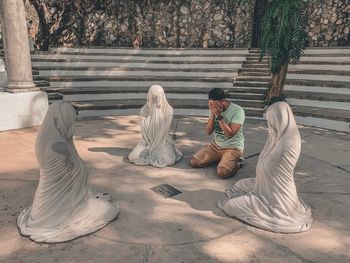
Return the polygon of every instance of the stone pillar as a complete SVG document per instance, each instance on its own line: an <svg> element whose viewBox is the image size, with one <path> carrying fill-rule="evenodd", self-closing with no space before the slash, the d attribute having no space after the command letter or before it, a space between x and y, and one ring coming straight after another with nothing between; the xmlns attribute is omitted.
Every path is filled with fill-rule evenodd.
<svg viewBox="0 0 350 263"><path fill-rule="evenodd" d="M8 83L5 92L0 92L0 131L2 131L40 125L45 115L48 108L48 98L46 93L36 88L33 82L31 62L25 15L25 10L23 0L0 0L0 15L2 20L1 24L2 28L5 59Z"/></svg>
<svg viewBox="0 0 350 263"><path fill-rule="evenodd" d="M2 0L1 12L4 50L8 84L5 91L12 93L30 92L39 90L33 82L31 62L25 15L25 10L23 0Z"/></svg>

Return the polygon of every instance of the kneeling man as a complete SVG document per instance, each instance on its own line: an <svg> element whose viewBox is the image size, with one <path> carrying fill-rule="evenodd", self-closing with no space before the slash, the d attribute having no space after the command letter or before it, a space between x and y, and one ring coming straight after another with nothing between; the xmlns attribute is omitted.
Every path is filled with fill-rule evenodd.
<svg viewBox="0 0 350 263"><path fill-rule="evenodd" d="M202 148L196 153L193 156L190 162L192 167L197 168L205 167L214 162L218 162L217 171L218 176L224 178L232 177L239 170L238 162L239 158L243 156L244 145L243 126L245 118L244 110L240 106L229 101L226 98L225 92L219 88L214 88L209 93L209 100L208 105L210 113L209 114L209 119L206 127L206 131L210 136L214 131L214 138L212 143Z"/></svg>

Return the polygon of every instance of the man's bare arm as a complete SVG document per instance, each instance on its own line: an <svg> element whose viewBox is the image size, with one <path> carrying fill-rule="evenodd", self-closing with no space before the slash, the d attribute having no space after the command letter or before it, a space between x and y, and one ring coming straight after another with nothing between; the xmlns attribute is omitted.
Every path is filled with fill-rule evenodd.
<svg viewBox="0 0 350 263"><path fill-rule="evenodd" d="M241 126L241 124L234 123L228 124L223 119L218 122L222 130L227 138L232 138L239 130Z"/></svg>
<svg viewBox="0 0 350 263"><path fill-rule="evenodd" d="M206 130L207 134L209 135L214 131L215 123L215 116L214 114L210 114L210 115L209 119L207 123Z"/></svg>

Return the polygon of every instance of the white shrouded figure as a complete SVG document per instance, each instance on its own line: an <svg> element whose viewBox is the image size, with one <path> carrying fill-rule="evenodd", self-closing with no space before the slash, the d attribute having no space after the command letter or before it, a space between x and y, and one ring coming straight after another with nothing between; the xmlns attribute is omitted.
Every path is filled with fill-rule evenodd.
<svg viewBox="0 0 350 263"><path fill-rule="evenodd" d="M224 210L227 215L238 218L247 223L269 231L285 233L293 233L306 231L310 228L313 220L310 207L303 200L298 197L293 175L295 166L299 158L301 147L301 141L300 136L292 110L286 102L278 102L271 105L266 112L266 117L269 127L268 139L260 155L256 170L256 177L252 178L239 180L232 189L226 190L226 197L218 201L218 207Z"/></svg>
<svg viewBox="0 0 350 263"><path fill-rule="evenodd" d="M40 174L39 183L34 198L32 206L25 209L19 214L17 221L21 234L27 236L34 241L39 242L53 243L67 241L93 232L101 228L117 217L119 210L118 206L110 201L109 196L95 191L87 185L88 172L83 160L80 157L76 149L73 141L74 125L76 114L74 108L66 102L59 101L52 104L49 108L38 134L36 142L36 154L40 170Z"/></svg>
<svg viewBox="0 0 350 263"><path fill-rule="evenodd" d="M129 155L129 160L137 165L151 165L155 167L163 167L174 164L177 161L181 159L182 153L176 148L170 135L170 131L173 115L173 108L168 103L163 88L158 85L152 85L149 90L146 104L141 109L140 116L141 114L141 133L142 137L140 141Z"/></svg>

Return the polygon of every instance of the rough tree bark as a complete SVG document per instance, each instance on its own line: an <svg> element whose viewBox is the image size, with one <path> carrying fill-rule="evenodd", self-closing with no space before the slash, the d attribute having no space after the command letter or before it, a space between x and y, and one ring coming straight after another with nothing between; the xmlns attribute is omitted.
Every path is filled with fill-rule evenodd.
<svg viewBox="0 0 350 263"><path fill-rule="evenodd" d="M274 97L279 97L283 94L285 81L286 81L286 77L288 68L288 63L284 63L280 68L279 72L274 74L272 74L271 83L271 87L268 94L269 98L270 99Z"/></svg>

